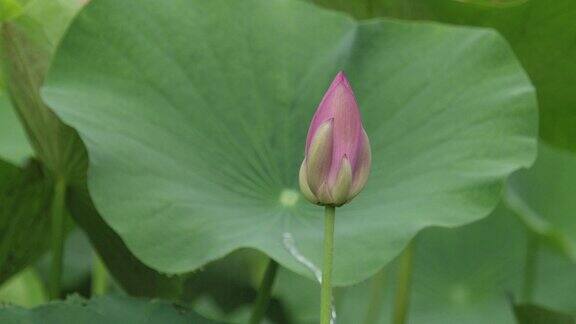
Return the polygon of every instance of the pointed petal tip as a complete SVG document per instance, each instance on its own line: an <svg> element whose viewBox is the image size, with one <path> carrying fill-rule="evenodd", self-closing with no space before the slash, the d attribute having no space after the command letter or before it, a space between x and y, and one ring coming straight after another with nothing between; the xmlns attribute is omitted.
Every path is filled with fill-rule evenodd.
<svg viewBox="0 0 576 324"><path fill-rule="evenodd" d="M334 85L343 84L349 88L350 88L350 84L347 77L345 73L342 70L338 72L334 79L333 83Z"/></svg>
<svg viewBox="0 0 576 324"><path fill-rule="evenodd" d="M347 96L351 97L355 99L355 95L351 85L348 79L343 71L340 71L336 76L332 82L327 92L332 94L336 92L342 91Z"/></svg>

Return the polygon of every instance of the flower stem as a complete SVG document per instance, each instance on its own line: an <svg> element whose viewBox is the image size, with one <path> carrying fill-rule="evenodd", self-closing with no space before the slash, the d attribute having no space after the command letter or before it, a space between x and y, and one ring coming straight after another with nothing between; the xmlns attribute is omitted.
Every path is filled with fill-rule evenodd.
<svg viewBox="0 0 576 324"><path fill-rule="evenodd" d="M105 265L97 253L94 253L93 268L92 272L91 291L91 295L94 296L102 295L106 293L108 281L108 275L107 270Z"/></svg>
<svg viewBox="0 0 576 324"><path fill-rule="evenodd" d="M537 263L538 249L539 245L538 243L538 239L534 233L527 229L526 256L525 255L524 274L522 292L522 301L527 303L531 302L532 297L534 288L534 284L537 274Z"/></svg>
<svg viewBox="0 0 576 324"><path fill-rule="evenodd" d="M250 320L250 324L259 324L263 318L269 303L274 282L278 269L278 263L270 258L269 260L263 278L261 282L254 308Z"/></svg>
<svg viewBox="0 0 576 324"><path fill-rule="evenodd" d="M51 249L52 255L50 273L49 288L48 290L50 299L58 299L60 296L60 290L62 273L63 253L64 231L64 209L66 190L66 182L62 179L57 179L55 183L53 200L51 210Z"/></svg>
<svg viewBox="0 0 576 324"><path fill-rule="evenodd" d="M369 324L378 323L382 308L384 295L384 289L386 273L382 268L371 280L371 296L370 300L364 321L365 324Z"/></svg>
<svg viewBox="0 0 576 324"><path fill-rule="evenodd" d="M331 318L332 292L331 281L333 261L334 241L335 213L335 206L325 206L325 222L323 256L323 264L321 288L321 324L330 324Z"/></svg>
<svg viewBox="0 0 576 324"><path fill-rule="evenodd" d="M400 257L397 280L393 318L392 324L403 324L407 322L409 304L411 283L411 279L413 264L413 257L414 243L410 242Z"/></svg>

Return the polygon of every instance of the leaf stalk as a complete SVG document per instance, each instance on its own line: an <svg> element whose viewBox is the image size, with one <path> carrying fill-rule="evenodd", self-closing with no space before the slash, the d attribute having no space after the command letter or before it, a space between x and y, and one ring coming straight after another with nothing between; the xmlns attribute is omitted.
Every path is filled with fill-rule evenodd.
<svg viewBox="0 0 576 324"><path fill-rule="evenodd" d="M66 191L66 181L62 178L57 178L54 187L54 192L51 210L51 249L52 255L50 271L50 277L48 290L50 299L56 299L60 298L61 281L62 275L63 254L64 232L64 226L65 210L64 210Z"/></svg>
<svg viewBox="0 0 576 324"><path fill-rule="evenodd" d="M403 324L407 322L410 297L410 292L412 279L414 244L412 240L402 253L400 257L397 279L397 285L394 303L394 307L392 323L395 324Z"/></svg>
<svg viewBox="0 0 576 324"><path fill-rule="evenodd" d="M531 303L534 289L534 285L537 275L537 261L539 245L538 238L536 234L531 232L531 230L527 229L526 236L526 254L525 259L522 292L521 298L524 303Z"/></svg>
<svg viewBox="0 0 576 324"><path fill-rule="evenodd" d="M371 280L371 295L369 303L364 321L364 324L369 324L378 323L382 310L384 295L386 278L386 273L384 269L381 269Z"/></svg>
<svg viewBox="0 0 576 324"><path fill-rule="evenodd" d="M104 295L106 293L108 285L108 272L104 263L98 254L94 253L93 265L91 287L91 295L94 296Z"/></svg>
<svg viewBox="0 0 576 324"><path fill-rule="evenodd" d="M254 308L250 320L250 324L259 324L262 320L267 309L271 298L271 294L274 282L279 266L277 262L272 259L269 259L258 293Z"/></svg>

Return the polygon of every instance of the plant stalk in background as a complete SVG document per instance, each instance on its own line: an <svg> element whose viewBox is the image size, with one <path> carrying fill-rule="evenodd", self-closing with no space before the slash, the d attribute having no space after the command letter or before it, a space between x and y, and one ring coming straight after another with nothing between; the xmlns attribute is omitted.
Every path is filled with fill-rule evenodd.
<svg viewBox="0 0 576 324"><path fill-rule="evenodd" d="M262 320L267 309L269 303L274 282L279 266L277 262L271 259L269 259L258 293L257 299L250 319L250 324L259 324Z"/></svg>
<svg viewBox="0 0 576 324"><path fill-rule="evenodd" d="M538 239L537 234L533 233L530 229L526 229L526 252L524 268L523 285L522 287L521 300L524 303L531 303L534 289L534 284L536 280L537 274L537 267L539 243Z"/></svg>
<svg viewBox="0 0 576 324"><path fill-rule="evenodd" d="M371 324L379 322L380 314L382 311L382 307L384 298L386 275L385 269L381 269L371 280L371 295L366 314L364 320L364 324Z"/></svg>
<svg viewBox="0 0 576 324"><path fill-rule="evenodd" d="M343 72L339 72L326 92L313 117L307 136L304 161L302 162L299 174L299 183L302 194L311 202L325 207L325 222L322 281L321 286L321 324L328 324L331 320L332 289L331 284L334 244L335 208L351 201L363 188L368 178L371 162L371 154L369 140L363 127L357 103L351 87Z"/></svg>
<svg viewBox="0 0 576 324"><path fill-rule="evenodd" d="M51 249L52 255L50 272L49 291L49 295L50 299L58 299L60 296L60 291L62 274L63 254L64 230L65 209L64 208L66 192L66 182L62 179L58 179L55 183L53 200L52 204L51 213L52 222L51 227L52 232L51 237Z"/></svg>
<svg viewBox="0 0 576 324"><path fill-rule="evenodd" d="M412 241L404 250L400 257L398 271L396 291L394 301L394 310L392 324L403 324L407 322L410 297L411 279L412 275L413 263L414 243Z"/></svg>
<svg viewBox="0 0 576 324"><path fill-rule="evenodd" d="M94 296L104 295L106 293L108 286L108 272L104 263L99 255L95 251L93 259L93 265L91 287L91 295Z"/></svg>

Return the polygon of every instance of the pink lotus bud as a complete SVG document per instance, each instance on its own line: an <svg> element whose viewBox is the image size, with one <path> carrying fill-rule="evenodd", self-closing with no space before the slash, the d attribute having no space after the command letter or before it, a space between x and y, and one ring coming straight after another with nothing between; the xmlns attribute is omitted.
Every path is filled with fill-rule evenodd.
<svg viewBox="0 0 576 324"><path fill-rule="evenodd" d="M305 157L300 169L299 178L300 188L304 196L312 202L321 205L329 205L340 206L352 200L363 188L368 178L371 162L371 154L369 140L363 127L357 103L351 87L343 72L339 72L325 94L313 117L307 136L305 151Z"/></svg>

